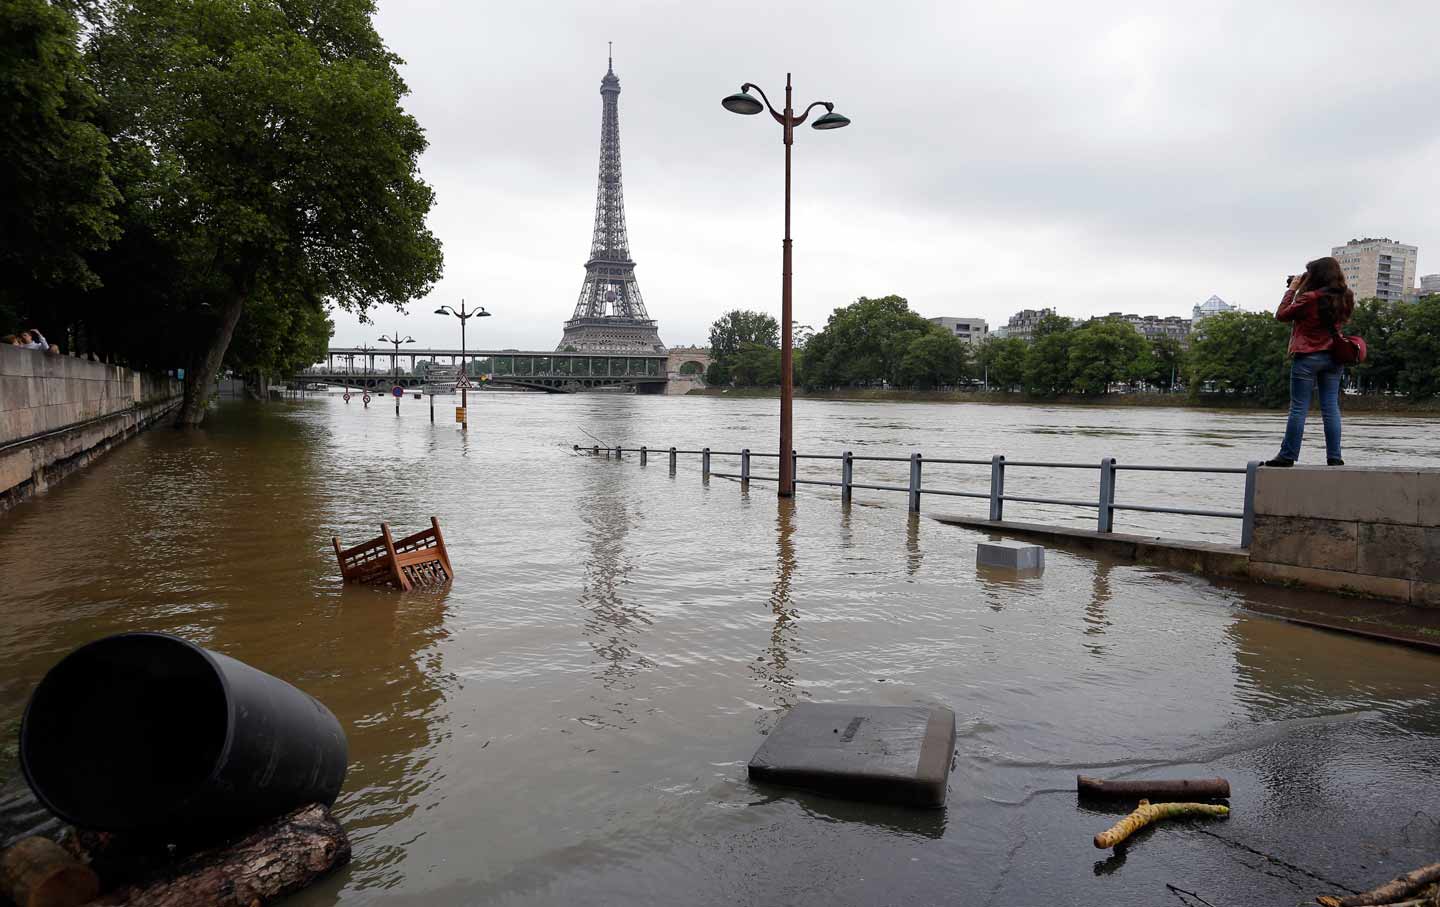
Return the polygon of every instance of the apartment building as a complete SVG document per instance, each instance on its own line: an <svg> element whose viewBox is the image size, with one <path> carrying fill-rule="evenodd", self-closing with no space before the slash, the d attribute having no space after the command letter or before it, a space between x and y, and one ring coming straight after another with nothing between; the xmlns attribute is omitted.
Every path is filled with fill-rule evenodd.
<svg viewBox="0 0 1440 907"><path fill-rule="evenodd" d="M1349 286L1357 299L1374 298L1398 302L1413 297L1418 247L1395 242L1387 238L1367 238L1353 239L1343 246L1332 247L1332 255L1339 260Z"/></svg>
<svg viewBox="0 0 1440 907"><path fill-rule="evenodd" d="M1440 295L1440 274L1423 275L1419 280L1418 287L1418 296L1423 297L1431 295Z"/></svg>
<svg viewBox="0 0 1440 907"><path fill-rule="evenodd" d="M1148 339L1166 337L1186 343L1192 327L1192 321L1178 316L1163 316L1149 315L1143 316L1116 312L1104 317L1111 320L1122 321L1129 324Z"/></svg>
<svg viewBox="0 0 1440 907"><path fill-rule="evenodd" d="M1044 316L1056 314L1054 308L1045 308L1040 310L1030 309L1023 310L1011 316L1006 325L995 332L996 337L1018 338L1027 341L1033 340L1033 329Z"/></svg>
<svg viewBox="0 0 1440 907"><path fill-rule="evenodd" d="M984 319L946 316L930 317L926 320L941 327L958 338L972 345L977 345L989 336L988 322Z"/></svg>

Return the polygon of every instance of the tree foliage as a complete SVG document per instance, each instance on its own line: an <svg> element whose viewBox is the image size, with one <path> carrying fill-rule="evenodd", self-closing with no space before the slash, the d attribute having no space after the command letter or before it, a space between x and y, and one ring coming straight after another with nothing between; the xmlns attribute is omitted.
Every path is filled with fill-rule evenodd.
<svg viewBox="0 0 1440 907"><path fill-rule="evenodd" d="M977 363L988 386L1002 390L1011 391L1020 389L1024 380L1025 362L1029 346L1023 339L1011 337L997 338L987 338L981 345L977 353Z"/></svg>
<svg viewBox="0 0 1440 907"><path fill-rule="evenodd" d="M932 332L936 327L911 310L905 298L892 295L877 299L861 298L854 303L834 310L825 327L807 342L803 378L806 386L823 388L887 383L903 387L907 382L902 367L903 359L915 340Z"/></svg>
<svg viewBox="0 0 1440 907"><path fill-rule="evenodd" d="M107 245L117 234L113 206L118 196L111 180L106 136L94 123L96 95L87 83L77 43L78 22L63 7L43 0L0 0L0 136L0 284L0 334L21 327L39 326L58 339L64 335L46 307L46 299L57 293L94 287L99 281L85 256Z"/></svg>
<svg viewBox="0 0 1440 907"><path fill-rule="evenodd" d="M123 237L97 262L102 288L58 304L71 330L96 338L95 345L144 366L163 356L188 368L182 423L200 420L205 390L238 332L243 350L234 364L277 362L291 355L284 349L261 352L281 323L301 328L282 339L297 349L316 336L325 304L361 313L383 303L399 307L428 290L441 271L440 245L424 224L434 196L415 171L425 141L419 125L399 107L406 90L393 56L373 28L370 0L111 0L104 7L85 50L90 76L101 98L101 125L110 136Z"/></svg>
<svg viewBox="0 0 1440 907"><path fill-rule="evenodd" d="M1211 389L1224 393L1251 397L1272 405L1284 402L1289 397L1287 349L1290 325L1276 321L1271 313L1237 312L1221 312L1206 319L1192 340L1189 359L1189 381L1192 394Z"/></svg>
<svg viewBox="0 0 1440 907"><path fill-rule="evenodd" d="M1068 354L1072 388L1080 394L1101 395L1108 393L1113 385L1138 380L1142 361L1149 351L1144 337L1129 323L1112 319L1094 319L1070 332Z"/></svg>

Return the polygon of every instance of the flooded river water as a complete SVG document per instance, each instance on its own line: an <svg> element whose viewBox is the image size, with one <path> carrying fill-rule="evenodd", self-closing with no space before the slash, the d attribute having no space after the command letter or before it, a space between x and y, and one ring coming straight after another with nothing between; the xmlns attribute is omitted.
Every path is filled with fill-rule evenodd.
<svg viewBox="0 0 1440 907"><path fill-rule="evenodd" d="M904 494L859 492L848 507L833 489L803 487L793 504L777 504L772 485L701 478L693 456L671 477L662 458L617 461L574 454L574 442L774 450L774 400L487 393L471 397L472 430L459 433L445 398L432 426L423 400L344 405L337 396L266 406L223 404L203 432L152 431L0 519L0 720L8 745L30 689L59 656L86 640L125 629L171 631L290 681L326 702L348 731L352 766L336 810L354 840L354 863L287 904L397 904L1185 904L1167 882L1220 905L1297 904L1338 887L1364 887L1440 857L1440 657L1276 622L1244 609L1279 593L1052 550L1043 576L1019 579L976 572L975 533L906 514ZM796 447L803 451L966 457L1234 466L1275 454L1281 415L1156 409L798 402ZM744 765L787 706L802 700L948 704L958 715L957 753L945 810L919 813L751 786ZM1228 821L1157 828L1114 857L1090 843L1115 817L1075 802L1075 774L1229 776L1235 792ZM329 536L356 544L387 519L399 533L418 529L439 516L458 577L440 593L403 595L340 585ZM1347 418L1349 462L1436 465L1440 422L1382 416ZM1121 499L1239 510L1241 479L1122 474ZM1238 522L1123 514L1116 528L1234 542ZM1014 472L1011 493L1090 498L1095 474ZM985 491L989 468L927 467L926 484ZM1093 514L1035 507L1006 511L1014 519L1093 521ZM925 509L981 514L985 502L926 498ZM901 475L867 463L856 478L886 483ZM804 464L801 475L838 478L838 463ZM5 750L0 775L14 773L13 749Z"/></svg>

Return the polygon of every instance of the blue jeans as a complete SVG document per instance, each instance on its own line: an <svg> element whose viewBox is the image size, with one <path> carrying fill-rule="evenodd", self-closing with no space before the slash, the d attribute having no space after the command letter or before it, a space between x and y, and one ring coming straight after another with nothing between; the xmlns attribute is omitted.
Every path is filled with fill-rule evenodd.
<svg viewBox="0 0 1440 907"><path fill-rule="evenodd" d="M1344 368L1335 362L1328 351L1298 355L1293 359L1291 375L1291 402L1287 425L1279 457L1293 461L1299 460L1307 415L1314 387L1318 385L1327 459L1341 459L1341 420L1339 404L1340 389Z"/></svg>

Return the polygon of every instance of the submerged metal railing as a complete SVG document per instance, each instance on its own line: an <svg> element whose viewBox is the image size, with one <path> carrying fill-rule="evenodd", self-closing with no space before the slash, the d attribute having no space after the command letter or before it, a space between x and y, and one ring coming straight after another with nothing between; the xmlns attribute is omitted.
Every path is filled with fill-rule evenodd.
<svg viewBox="0 0 1440 907"><path fill-rule="evenodd" d="M940 458L928 459L918 452L905 456L857 455L848 450L838 455L792 453L796 485L839 487L842 500L849 502L855 489L907 493L909 511L919 512L924 494L989 500L989 521L1003 521L1005 502L1027 503L1093 509L1097 510L1097 532L1113 533L1116 511L1126 511L1241 520L1240 547L1249 548L1253 537L1256 475L1261 461L1251 461L1244 467L1169 466L1120 464L1112 457L1103 458L1098 464L1037 461L1012 461L999 454L987 459ZM1232 474L1245 476L1242 508L1237 512L1123 502L1116 500L1116 477L1122 471L1172 473ZM622 458L625 453L639 454L640 465L646 465L651 454L666 454L672 475L676 470L679 455L700 455L702 475L750 481L779 481L777 476L752 474L751 461L756 458L779 459L779 453L701 449L603 447L574 445L574 451ZM1095 500L1061 499L1007 494L1005 488L1007 470L1015 468L1099 470L1099 493ZM989 490L984 492L928 487L922 484L923 468L925 464L990 466ZM855 464L859 462L909 463L909 482L905 485L855 482ZM799 477L799 460L840 461L841 468L839 481ZM718 472L712 469L713 457L739 457L739 473Z"/></svg>

